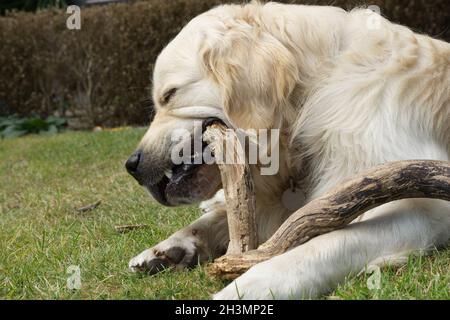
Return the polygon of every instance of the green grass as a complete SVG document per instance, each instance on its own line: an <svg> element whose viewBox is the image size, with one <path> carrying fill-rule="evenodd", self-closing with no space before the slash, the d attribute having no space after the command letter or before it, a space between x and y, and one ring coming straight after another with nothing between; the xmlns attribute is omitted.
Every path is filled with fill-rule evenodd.
<svg viewBox="0 0 450 320"><path fill-rule="evenodd" d="M165 208L151 201L145 191L125 172L123 164L144 133L144 129L126 129L119 131L106 131L95 133L71 132L49 137L35 136L0 141L0 298L7 299L205 299L225 285L221 282L208 278L202 267L184 271L166 271L154 276L143 276L130 273L127 269L128 259L164 239L178 229L194 220L200 213L195 207ZM353 278L333 293L330 297L348 299L412 299L449 299L450 265L450 255L448 250L428 257L412 258L408 265L399 269L382 269L382 288L376 292L367 289L365 276ZM70 290L66 288L67 268L72 265L80 266L82 285L81 290ZM114 225L144 223L151 226L147 229L141 229L120 235L114 230ZM98 209L80 214L74 209L98 201L102 201Z"/></svg>
<svg viewBox="0 0 450 320"><path fill-rule="evenodd" d="M439 252L435 252L430 256L411 256L406 265L397 268L391 267L381 268L381 276L380 289L376 290L369 290L367 284L369 278L372 274L365 274L359 277L354 277L338 288L334 294L341 299L429 299L450 300L450 254L449 250Z"/></svg>

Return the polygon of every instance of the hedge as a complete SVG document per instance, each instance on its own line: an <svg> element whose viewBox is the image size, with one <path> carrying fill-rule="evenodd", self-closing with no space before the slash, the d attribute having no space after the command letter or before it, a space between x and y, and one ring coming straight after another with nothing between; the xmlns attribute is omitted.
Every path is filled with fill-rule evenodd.
<svg viewBox="0 0 450 320"><path fill-rule="evenodd" d="M68 117L72 126L86 128L94 126L146 125L151 113L151 106L145 102L150 98L150 76L157 54L178 32L188 20L211 7L223 2L218 0L148 0L91 7L82 9L82 30L67 30L65 10L49 9L32 13L18 12L10 13L0 19L0 116L10 114L27 115L35 113L44 116L52 114ZM450 2L446 0L429 1L425 0L396 1L384 0L370 0L367 4L380 6L382 13L393 21L407 25L417 31L450 41L450 32L448 24L450 20ZM309 1L284 1L311 4L331 4L348 9L363 5L362 1L313 0Z"/></svg>

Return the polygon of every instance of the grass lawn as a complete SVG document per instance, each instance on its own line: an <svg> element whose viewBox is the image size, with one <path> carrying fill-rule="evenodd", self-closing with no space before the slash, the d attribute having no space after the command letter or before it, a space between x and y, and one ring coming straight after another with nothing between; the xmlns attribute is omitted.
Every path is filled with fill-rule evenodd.
<svg viewBox="0 0 450 320"><path fill-rule="evenodd" d="M127 269L128 259L164 239L178 229L194 220L200 213L195 207L165 208L151 201L146 192L124 171L124 162L144 133L144 129L125 129L118 131L106 131L95 133L70 132L50 137L31 136L0 141L0 298L7 299L205 299L225 285L221 282L208 278L202 267L185 271L168 271L152 276L143 276L130 273ZM410 259L408 265L398 269L382 269L380 290L369 290L366 285L367 276L354 277L330 295L331 298L354 299L449 299L450 269L450 251L446 250L428 257ZM81 273L81 290L68 290L65 283L70 274L66 271L70 265L79 266ZM137 230L124 234L116 233L114 226L124 224L136 224L147 223L151 228ZM97 202L101 201L100 206L91 212L79 213L74 209Z"/></svg>

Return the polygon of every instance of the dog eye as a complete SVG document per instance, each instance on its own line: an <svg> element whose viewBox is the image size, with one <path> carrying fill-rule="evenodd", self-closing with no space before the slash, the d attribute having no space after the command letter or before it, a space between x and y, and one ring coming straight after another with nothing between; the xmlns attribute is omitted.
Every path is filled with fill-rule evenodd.
<svg viewBox="0 0 450 320"><path fill-rule="evenodd" d="M167 104L175 94L177 90L176 88L173 88L169 90L163 94L162 104L163 102L163 104Z"/></svg>

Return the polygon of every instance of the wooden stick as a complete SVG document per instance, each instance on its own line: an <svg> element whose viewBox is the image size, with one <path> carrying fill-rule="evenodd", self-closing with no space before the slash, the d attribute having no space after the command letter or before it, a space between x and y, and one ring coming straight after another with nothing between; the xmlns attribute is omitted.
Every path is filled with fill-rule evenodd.
<svg viewBox="0 0 450 320"><path fill-rule="evenodd" d="M227 205L227 214L230 242L228 247L227 254L236 254L245 252L256 248L258 244L255 214L255 202L254 189L249 166L246 160L245 152L234 130L229 130L222 124L218 123L214 123L206 129L202 136L209 145L214 154L221 173L221 177ZM230 160L236 163L229 163Z"/></svg>
<svg viewBox="0 0 450 320"><path fill-rule="evenodd" d="M133 225L119 225L114 227L117 232L120 233L125 233L138 229L146 228L150 227L149 225L145 224L135 224Z"/></svg>
<svg viewBox="0 0 450 320"><path fill-rule="evenodd" d="M392 201L409 198L432 198L450 201L450 162L425 160L419 161L402 161L389 163L378 166L361 173L356 177L342 184L324 196L312 201L297 211L289 217L269 240L257 249L241 254L226 255L218 259L208 267L208 273L213 276L230 279L234 279L255 264L285 252L290 249L306 242L316 236L342 228L362 214L373 208Z"/></svg>
<svg viewBox="0 0 450 320"><path fill-rule="evenodd" d="M101 204L101 201L98 201L94 203L89 205L78 208L75 210L81 213L83 213L94 210L95 209Z"/></svg>

